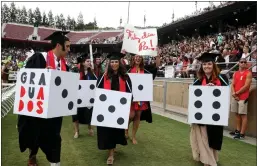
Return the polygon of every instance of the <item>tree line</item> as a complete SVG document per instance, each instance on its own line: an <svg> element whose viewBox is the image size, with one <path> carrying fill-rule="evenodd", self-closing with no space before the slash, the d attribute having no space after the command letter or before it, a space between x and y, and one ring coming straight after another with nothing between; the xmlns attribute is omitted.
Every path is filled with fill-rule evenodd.
<svg viewBox="0 0 257 166"><path fill-rule="evenodd" d="M97 25L96 19L94 19L94 21L88 23L84 23L84 21L82 13L80 12L76 21L75 19L68 16L66 19L62 14L54 16L51 10L46 14L44 11L43 14L37 6L35 10L32 10L31 8L27 10L25 6L22 7L22 9L16 7L15 3L12 2L9 8L6 4L2 5L1 9L2 15L1 20L1 24L10 22L15 23L26 24L36 26L36 27L41 26L56 28L66 30L70 30L81 31L85 30L102 29L104 29L111 30L116 29L111 27L99 28Z"/></svg>

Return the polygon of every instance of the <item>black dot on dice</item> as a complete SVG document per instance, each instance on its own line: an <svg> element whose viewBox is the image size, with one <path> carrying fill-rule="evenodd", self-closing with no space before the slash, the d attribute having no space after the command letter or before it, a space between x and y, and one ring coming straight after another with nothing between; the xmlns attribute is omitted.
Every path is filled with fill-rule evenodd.
<svg viewBox="0 0 257 166"><path fill-rule="evenodd" d="M74 105L72 101L68 103L68 109L71 110L72 110Z"/></svg>
<svg viewBox="0 0 257 166"><path fill-rule="evenodd" d="M213 113L212 119L215 121L219 121L220 119L220 115L216 113L214 115Z"/></svg>
<svg viewBox="0 0 257 166"><path fill-rule="evenodd" d="M138 88L140 91L143 90L143 85L139 85Z"/></svg>
<svg viewBox="0 0 257 166"><path fill-rule="evenodd" d="M202 114L198 112L195 114L195 119L197 120L201 120L202 118Z"/></svg>
<svg viewBox="0 0 257 166"><path fill-rule="evenodd" d="M80 100L79 98L77 101L77 104L81 104L82 102L81 98Z"/></svg>
<svg viewBox="0 0 257 166"><path fill-rule="evenodd" d="M79 85L79 91L81 89L81 85Z"/></svg>
<svg viewBox="0 0 257 166"><path fill-rule="evenodd" d="M117 119L117 123L120 125L124 124L124 119L120 117L120 118Z"/></svg>
<svg viewBox="0 0 257 166"><path fill-rule="evenodd" d="M215 89L214 91L213 89L213 94L215 97L219 97L221 95L221 91L219 89Z"/></svg>
<svg viewBox="0 0 257 166"><path fill-rule="evenodd" d="M120 103L123 105L125 105L127 103L127 99L123 97L120 99Z"/></svg>
<svg viewBox="0 0 257 166"><path fill-rule="evenodd" d="M104 116L100 114L100 115L97 116L97 121L99 122L103 122L104 120Z"/></svg>
<svg viewBox="0 0 257 166"><path fill-rule="evenodd" d="M68 92L65 88L62 92L62 97L65 98L68 96Z"/></svg>
<svg viewBox="0 0 257 166"><path fill-rule="evenodd" d="M61 84L61 79L58 75L55 79L55 85L58 86Z"/></svg>
<svg viewBox="0 0 257 166"><path fill-rule="evenodd" d="M202 102L198 100L198 102L197 100L194 104L196 108L201 108L202 106Z"/></svg>
<svg viewBox="0 0 257 166"><path fill-rule="evenodd" d="M107 98L105 94L101 94L99 97L100 101L106 101Z"/></svg>
<svg viewBox="0 0 257 166"><path fill-rule="evenodd" d="M214 101L216 102L213 102L213 108L215 109L219 109L220 107L220 103L218 101Z"/></svg>
<svg viewBox="0 0 257 166"><path fill-rule="evenodd" d="M91 98L90 101L91 104L95 103L94 102L94 98Z"/></svg>
<svg viewBox="0 0 257 166"><path fill-rule="evenodd" d="M200 97L202 95L202 91L200 89L196 89L194 92L195 96Z"/></svg>
<svg viewBox="0 0 257 166"><path fill-rule="evenodd" d="M112 105L108 107L109 112L113 113L114 111L115 113L115 107Z"/></svg>
<svg viewBox="0 0 257 166"><path fill-rule="evenodd" d="M92 91L95 87L95 85L93 84L92 85L91 83L90 88Z"/></svg>

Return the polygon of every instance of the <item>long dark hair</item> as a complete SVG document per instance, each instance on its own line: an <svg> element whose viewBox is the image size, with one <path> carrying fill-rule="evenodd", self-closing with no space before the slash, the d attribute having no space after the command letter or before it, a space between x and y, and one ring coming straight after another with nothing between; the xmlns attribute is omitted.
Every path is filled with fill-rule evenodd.
<svg viewBox="0 0 257 166"><path fill-rule="evenodd" d="M122 64L120 60L119 61L119 66L117 74L124 80L127 80L128 79L128 75L127 75L125 66ZM108 79L112 78L114 74L114 70L112 68L110 64L110 63L109 61L107 73L107 77Z"/></svg>
<svg viewBox="0 0 257 166"><path fill-rule="evenodd" d="M139 63L139 67L141 70L144 69L144 60L142 56L140 56L141 60L140 65ZM131 68L135 67L135 56L131 56Z"/></svg>
<svg viewBox="0 0 257 166"><path fill-rule="evenodd" d="M80 73L84 73L85 69L84 65L82 64L86 62L85 61L81 62L80 65L79 71ZM87 69L88 74L92 75L93 73L92 67L91 69L90 67L88 68Z"/></svg>

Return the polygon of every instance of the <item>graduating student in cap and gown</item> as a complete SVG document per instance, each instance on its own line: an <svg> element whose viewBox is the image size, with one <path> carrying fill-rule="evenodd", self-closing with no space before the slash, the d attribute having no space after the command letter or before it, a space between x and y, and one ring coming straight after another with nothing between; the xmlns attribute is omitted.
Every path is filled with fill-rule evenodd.
<svg viewBox="0 0 257 166"><path fill-rule="evenodd" d="M18 123L19 141L20 151L23 152L28 148L30 151L28 165L31 166L37 166L36 155L40 147L45 154L47 159L50 163L51 166L60 166L61 142L61 135L60 135L62 123L62 117L47 119L26 116L20 115L18 119ZM63 32L57 31L52 34L44 40L51 40L51 44L53 49L45 53L36 53L29 58L26 64L25 68L42 68L40 69L48 68L65 71L69 70L64 58L70 50L70 43L69 39L64 35L69 32Z"/></svg>
<svg viewBox="0 0 257 166"><path fill-rule="evenodd" d="M102 69L101 63L102 65L101 60L101 54L97 52L93 54L94 60L94 72L96 75L98 77L104 73L104 71Z"/></svg>
<svg viewBox="0 0 257 166"><path fill-rule="evenodd" d="M138 102L133 102L131 106L129 125L133 120L132 137L131 139L133 144L137 144L136 135L138 129L140 124L140 121L144 120L148 122L148 123L152 123L152 115L150 103L149 101L142 101ZM144 63L143 56L132 54L132 57L131 64L126 66L129 73L148 74L152 74L153 76L153 80L154 80L157 74L157 71L160 64L160 55L156 56L156 60L154 64L149 65L145 65ZM126 138L130 137L129 136L129 130L130 129L126 130ZM122 49L122 53L126 53L126 51Z"/></svg>
<svg viewBox="0 0 257 166"><path fill-rule="evenodd" d="M192 149L193 159L197 161L201 161L205 166L209 165L212 166L217 166L218 156L218 151L221 150L223 139L223 126L209 125L196 124L192 124L191 128L190 139L191 147ZM197 74L197 79L195 79L193 85L204 86L228 86L229 82L226 76L220 74L218 67L215 63L215 58L219 55L212 53L204 53L197 59L202 62L199 70Z"/></svg>
<svg viewBox="0 0 257 166"><path fill-rule="evenodd" d="M112 90L117 91L132 93L132 86L131 81L129 77L126 73L126 69L125 68L122 64L120 60L123 55L119 52L115 52L108 55L109 61L107 72L98 78L97 85L98 88L108 89ZM107 163L108 165L112 165L114 160L114 148L115 150L117 144L123 145L127 145L127 141L125 137L125 130L123 129L112 128L106 127L97 127L97 134L98 148L101 150L108 150L108 156Z"/></svg>
<svg viewBox="0 0 257 166"><path fill-rule="evenodd" d="M91 121L92 115L93 107L82 107L77 109L77 115L73 115L72 118L72 120L74 124L75 133L74 138L78 138L79 136L79 124L87 124L88 126L88 134L91 136L95 135L91 125ZM97 78L92 69L92 67L90 57L88 54L84 54L77 58L77 61L79 65L80 80L97 80Z"/></svg>

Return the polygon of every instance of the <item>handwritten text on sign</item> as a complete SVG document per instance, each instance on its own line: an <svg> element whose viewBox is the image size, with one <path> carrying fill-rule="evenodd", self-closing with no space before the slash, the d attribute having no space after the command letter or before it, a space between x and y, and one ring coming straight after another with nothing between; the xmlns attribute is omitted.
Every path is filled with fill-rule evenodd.
<svg viewBox="0 0 257 166"><path fill-rule="evenodd" d="M128 25L125 28L124 32L124 36L122 50L124 50L127 52L139 55L156 56L157 56L157 47L158 43L157 30L155 29L137 29L132 26Z"/></svg>

